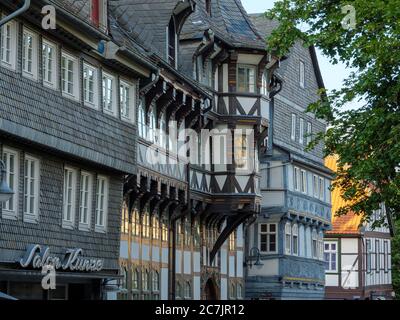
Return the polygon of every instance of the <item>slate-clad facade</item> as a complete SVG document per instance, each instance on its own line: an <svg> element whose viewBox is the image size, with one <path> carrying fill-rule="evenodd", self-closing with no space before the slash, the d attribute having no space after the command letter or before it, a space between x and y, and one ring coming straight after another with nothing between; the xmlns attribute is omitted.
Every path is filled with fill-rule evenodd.
<svg viewBox="0 0 400 320"><path fill-rule="evenodd" d="M127 175L136 173L136 128L131 110L136 110L138 84L140 77L150 77L150 62L141 58L139 68L133 67L139 62L134 52L130 52L113 40L107 25L107 1L102 1L95 21L91 1L35 1L27 12L2 27L0 79L0 154L5 164L7 181L14 191L14 197L2 205L0 220L0 291L20 299L105 299L112 288L106 285L119 277L120 224L124 181ZM48 257L61 260L62 266L56 269L56 290L44 291L41 286L43 276L40 261ZM41 29L42 7L47 4L53 5L57 12L56 29ZM111 113L105 106L104 76L112 73L114 96L110 97ZM0 10L4 17L16 9L13 1L2 1ZM119 86L126 82L130 84L125 91L130 97L122 102ZM33 263L27 256L34 245L33 255ZM74 259L70 258L77 248L81 250ZM102 48L117 48L113 54ZM86 269L79 268L78 262L82 262Z"/></svg>
<svg viewBox="0 0 400 320"><path fill-rule="evenodd" d="M262 206L261 213L254 224L248 229L248 248L258 248L257 255L252 259L260 259L261 265L249 269L246 278L246 296L250 299L324 299L323 233L330 228L331 209L329 188L332 175L331 171L324 166L322 142L311 150L306 150L306 146L317 133L325 131L327 125L305 111L309 104L319 100L318 91L323 85L314 48L306 48L300 43L296 43L285 60L281 62L275 74L283 81L282 89L273 98L270 103L271 124L266 148L260 157ZM276 26L276 22L268 20L261 14L252 16L252 20L259 30L267 37Z"/></svg>

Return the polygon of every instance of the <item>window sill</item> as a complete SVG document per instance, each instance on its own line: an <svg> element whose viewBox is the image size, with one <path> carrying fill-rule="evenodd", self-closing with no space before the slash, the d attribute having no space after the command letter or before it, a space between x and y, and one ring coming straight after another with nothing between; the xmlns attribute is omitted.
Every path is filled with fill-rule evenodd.
<svg viewBox="0 0 400 320"><path fill-rule="evenodd" d="M115 117L116 117L116 112L114 110L110 110L104 107L103 108L103 112L108 115Z"/></svg>
<svg viewBox="0 0 400 320"><path fill-rule="evenodd" d="M134 121L132 119L121 115L121 120L130 124L134 124Z"/></svg>
<svg viewBox="0 0 400 320"><path fill-rule="evenodd" d="M62 92L62 96L71 100L76 101L74 102L79 102L79 97L76 96L68 93L66 92Z"/></svg>
<svg viewBox="0 0 400 320"><path fill-rule="evenodd" d="M22 71L22 76L27 79L34 81L38 81L38 77L37 74L33 74L26 71Z"/></svg>
<svg viewBox="0 0 400 320"><path fill-rule="evenodd" d="M13 71L16 71L16 67L15 64L10 64L6 62L2 61L1 61L0 65L3 67Z"/></svg>
<svg viewBox="0 0 400 320"><path fill-rule="evenodd" d="M16 221L18 220L17 213L13 211L9 211L4 209L2 211L2 218L6 220L11 220Z"/></svg>
<svg viewBox="0 0 400 320"><path fill-rule="evenodd" d="M100 233L105 234L106 232L106 227L102 226L95 226L95 231L96 233Z"/></svg>
<svg viewBox="0 0 400 320"><path fill-rule="evenodd" d="M69 221L63 221L62 223L62 227L63 229L72 230L74 229L73 224L73 222Z"/></svg>
<svg viewBox="0 0 400 320"><path fill-rule="evenodd" d="M55 90L57 90L57 85L55 83L51 83L46 81L43 81L43 86L50 89Z"/></svg>
<svg viewBox="0 0 400 320"><path fill-rule="evenodd" d="M78 227L79 231L88 232L90 232L90 226L87 224L79 223L79 226Z"/></svg>
<svg viewBox="0 0 400 320"><path fill-rule="evenodd" d="M94 110L99 110L99 109L98 105L90 103L90 102L85 101L84 103L85 107L87 107Z"/></svg>
<svg viewBox="0 0 400 320"><path fill-rule="evenodd" d="M24 214L23 218L23 222L27 223L36 224L38 223L38 217L35 215Z"/></svg>

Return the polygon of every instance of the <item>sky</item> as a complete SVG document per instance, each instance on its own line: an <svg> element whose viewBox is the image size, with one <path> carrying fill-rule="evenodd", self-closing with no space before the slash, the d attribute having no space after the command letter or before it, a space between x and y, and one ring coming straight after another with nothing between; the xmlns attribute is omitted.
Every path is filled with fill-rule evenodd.
<svg viewBox="0 0 400 320"><path fill-rule="evenodd" d="M349 75L350 71L349 69L346 69L345 65L342 64L332 65L327 58L323 56L317 47L318 60L320 65L321 73L324 81L326 89L331 90L336 89L340 89L342 85L342 81ZM241 0L243 5L248 13L260 13L264 12L273 7L275 0Z"/></svg>

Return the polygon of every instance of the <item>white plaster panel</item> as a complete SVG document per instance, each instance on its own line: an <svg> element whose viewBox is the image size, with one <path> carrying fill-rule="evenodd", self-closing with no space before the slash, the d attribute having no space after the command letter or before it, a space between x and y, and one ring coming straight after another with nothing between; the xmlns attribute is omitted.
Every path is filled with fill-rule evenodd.
<svg viewBox="0 0 400 320"><path fill-rule="evenodd" d="M222 278L221 281L221 293L220 291L221 296L221 300L227 300L227 293L228 289L227 280L226 278Z"/></svg>
<svg viewBox="0 0 400 320"><path fill-rule="evenodd" d="M191 268L192 270L191 261L191 252L185 251L184 252L184 273L187 274L191 274Z"/></svg>
<svg viewBox="0 0 400 320"><path fill-rule="evenodd" d="M341 239L341 253L358 253L358 239L345 238L347 239Z"/></svg>
<svg viewBox="0 0 400 320"><path fill-rule="evenodd" d="M121 241L120 246L120 257L122 258L126 258L124 259L128 258L128 245L127 241Z"/></svg>
<svg viewBox="0 0 400 320"><path fill-rule="evenodd" d="M162 248L162 255L161 262L164 263L168 263L168 252L169 252L168 248Z"/></svg>
<svg viewBox="0 0 400 320"><path fill-rule="evenodd" d="M161 271L161 300L168 300L168 268L162 268Z"/></svg>
<svg viewBox="0 0 400 320"><path fill-rule="evenodd" d="M229 276L231 277L235 277L235 256L229 256Z"/></svg>
<svg viewBox="0 0 400 320"><path fill-rule="evenodd" d="M194 252L193 256L194 262L193 271L196 272L200 272L201 268L201 264L200 266L201 261L200 256L200 252Z"/></svg>
<svg viewBox="0 0 400 320"><path fill-rule="evenodd" d="M201 284L200 277L196 276L193 279L193 296L194 300L200 300L201 298Z"/></svg>
<svg viewBox="0 0 400 320"><path fill-rule="evenodd" d="M326 286L330 286L335 287L339 286L339 276L337 275L333 275L327 274L325 277Z"/></svg>

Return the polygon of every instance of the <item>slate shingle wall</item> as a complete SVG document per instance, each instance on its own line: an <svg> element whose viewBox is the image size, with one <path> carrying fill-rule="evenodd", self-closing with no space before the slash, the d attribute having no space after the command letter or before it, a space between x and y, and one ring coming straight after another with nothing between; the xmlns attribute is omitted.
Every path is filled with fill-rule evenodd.
<svg viewBox="0 0 400 320"><path fill-rule="evenodd" d="M99 111L84 107L83 104L63 97L61 93L44 87L41 83L32 81L23 77L14 71L0 67L0 132L12 134L18 137L82 159L87 160L128 173L136 173L134 136L137 134L134 126L125 123L114 117L106 115Z"/></svg>
<svg viewBox="0 0 400 320"><path fill-rule="evenodd" d="M306 114L305 111L309 104L319 100L318 88L313 65L308 48L304 47L298 42L291 51L287 60L283 62L277 73L284 79L283 89L275 100L274 123L274 143L301 154L315 161L323 162L323 145L320 144L313 150L305 152L306 140L302 146L298 143L300 133L299 118L305 119L304 129L306 133L307 127L307 122L312 122L312 129L314 134L325 131L326 125L322 122L315 119L313 115ZM299 65L301 59L305 64L305 88L301 88L299 84L299 74L300 76ZM296 141L291 141L291 115L293 112L297 117L296 132ZM279 100L279 96L283 97L297 106L301 108L301 111L289 104Z"/></svg>
<svg viewBox="0 0 400 320"><path fill-rule="evenodd" d="M122 195L123 177L105 172L96 172L90 167L86 167L79 164L68 162L60 158L41 153L29 148L24 150L18 145L2 140L0 142L20 151L19 183L18 198L18 216L16 221L3 218L0 213L0 262L13 262L24 254L29 244L38 244L50 247L51 253L62 256L66 249L82 248L85 257L105 259L104 270L117 270L120 244L120 215L122 203ZM69 230L62 228L62 223L64 163L95 174L101 174L109 177L108 225L106 234L94 232L95 216L95 199L96 189L94 176L91 218L91 230L87 232L78 230L79 208L79 176L76 194L76 213L74 230ZM39 215L38 224L23 222L23 180L24 168L23 163L24 152L40 159L40 184Z"/></svg>

